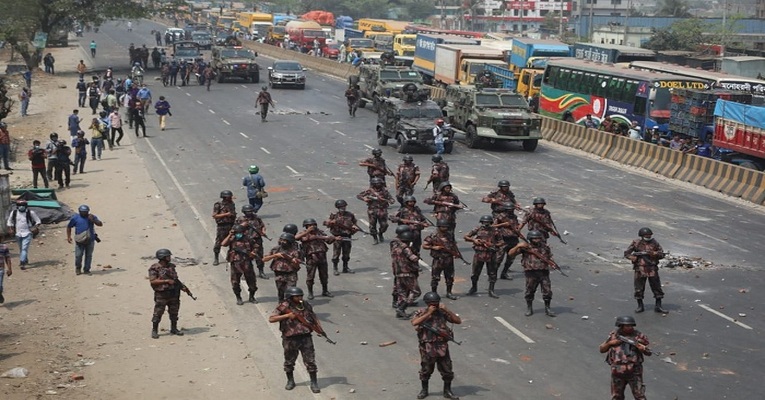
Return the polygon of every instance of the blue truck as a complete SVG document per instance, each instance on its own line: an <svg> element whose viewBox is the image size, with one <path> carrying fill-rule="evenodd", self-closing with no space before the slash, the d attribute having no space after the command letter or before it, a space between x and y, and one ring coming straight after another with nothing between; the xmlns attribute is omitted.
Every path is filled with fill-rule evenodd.
<svg viewBox="0 0 765 400"><path fill-rule="evenodd" d="M438 44L477 45L481 44L481 39L467 38L453 35L437 34L425 34L419 33L416 38L414 60L413 65L414 69L421 73L426 83L431 83L434 79L435 73L436 48Z"/></svg>
<svg viewBox="0 0 765 400"><path fill-rule="evenodd" d="M485 69L493 73L495 78L499 81L501 88L515 90L516 88L516 82L515 75L512 71L507 68L492 64L485 64Z"/></svg>
<svg viewBox="0 0 765 400"><path fill-rule="evenodd" d="M555 40L535 39L523 37L521 38L512 38L513 44L512 52L508 52L508 56L507 61L513 72L519 73L523 69L533 67L534 61L542 58L555 57L571 57L571 49L569 45Z"/></svg>

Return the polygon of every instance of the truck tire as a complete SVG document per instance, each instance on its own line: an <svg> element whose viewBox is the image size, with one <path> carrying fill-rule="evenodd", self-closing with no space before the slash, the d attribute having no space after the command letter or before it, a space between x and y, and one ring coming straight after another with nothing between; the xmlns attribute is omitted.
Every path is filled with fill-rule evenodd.
<svg viewBox="0 0 765 400"><path fill-rule="evenodd" d="M468 147L472 149L476 148L480 146L481 142L480 138L478 137L476 129L474 125L468 125L466 132L466 143Z"/></svg>
<svg viewBox="0 0 765 400"><path fill-rule="evenodd" d="M761 167L760 169L757 164L751 161L746 161L739 164L740 167L757 171L761 171Z"/></svg>
<svg viewBox="0 0 765 400"><path fill-rule="evenodd" d="M446 142L448 143L444 143L444 152L447 154L451 154L453 150L453 148L454 142Z"/></svg>
<svg viewBox="0 0 765 400"><path fill-rule="evenodd" d="M217 82L220 84L225 82L225 76L224 74L219 72Z"/></svg>
<svg viewBox="0 0 765 400"><path fill-rule="evenodd" d="M381 129L378 126L377 131L377 143L381 146L386 146L388 141L388 137L382 133Z"/></svg>
<svg viewBox="0 0 765 400"><path fill-rule="evenodd" d="M400 134L396 136L396 144L397 152L401 154L404 154L408 152L409 148L408 144L404 141L403 135Z"/></svg>
<svg viewBox="0 0 765 400"><path fill-rule="evenodd" d="M538 139L534 139L532 140L524 140L522 144L523 146L524 151L530 152L534 152L538 145Z"/></svg>

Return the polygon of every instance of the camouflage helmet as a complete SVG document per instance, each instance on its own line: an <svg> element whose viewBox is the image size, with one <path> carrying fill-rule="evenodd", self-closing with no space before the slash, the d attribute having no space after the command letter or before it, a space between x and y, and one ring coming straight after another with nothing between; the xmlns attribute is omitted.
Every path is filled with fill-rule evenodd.
<svg viewBox="0 0 765 400"><path fill-rule="evenodd" d="M423 301L427 304L435 303L439 303L441 299L437 292L427 292L423 297Z"/></svg>
<svg viewBox="0 0 765 400"><path fill-rule="evenodd" d="M171 251L168 249L163 248L156 251L155 255L158 260L162 260L164 258L172 255Z"/></svg>
<svg viewBox="0 0 765 400"><path fill-rule="evenodd" d="M378 148L374 148L371 153L375 156L382 155L382 150Z"/></svg>
<svg viewBox="0 0 765 400"><path fill-rule="evenodd" d="M293 234L291 235L296 235L298 231L298 229L297 225L289 223L291 224L288 224L284 225L283 230L283 232Z"/></svg>
<svg viewBox="0 0 765 400"><path fill-rule="evenodd" d="M345 200L341 199L338 200L336 200L334 205L335 205L336 209L337 208L347 207L347 203Z"/></svg>
<svg viewBox="0 0 765 400"><path fill-rule="evenodd" d="M233 226L232 230L236 233L243 233L246 231L246 227L245 226L240 224L237 224Z"/></svg>
<svg viewBox="0 0 765 400"><path fill-rule="evenodd" d="M286 232L284 232L280 235L279 240L284 240L290 243L294 243L295 241L295 235L291 234L293 233Z"/></svg>
<svg viewBox="0 0 765 400"><path fill-rule="evenodd" d="M413 157L410 155L405 155L402 160L406 162L411 162L413 161Z"/></svg>
<svg viewBox="0 0 765 400"><path fill-rule="evenodd" d="M303 296L304 294L303 290L295 286L291 286L293 287L288 287L285 291L284 295L285 299L287 299L296 296Z"/></svg>
<svg viewBox="0 0 765 400"><path fill-rule="evenodd" d="M306 220L305 218L302 224L304 227L311 225L317 225L317 223L315 219L311 218L307 218Z"/></svg>
<svg viewBox="0 0 765 400"><path fill-rule="evenodd" d="M403 203L414 202L416 203L416 199L415 197L411 195L408 195L403 197Z"/></svg>
<svg viewBox="0 0 765 400"><path fill-rule="evenodd" d="M441 183L440 183L438 187L439 192L440 191L444 189L444 188L448 186L448 187L452 187L452 185L449 181L445 181Z"/></svg>
<svg viewBox="0 0 765 400"><path fill-rule="evenodd" d="M541 231L537 230L530 230L526 236L529 240L536 239L544 239L544 235Z"/></svg>
<svg viewBox="0 0 765 400"><path fill-rule="evenodd" d="M479 222L483 224L486 223L492 223L493 221L493 217L490 215L483 215L482 217L481 215Z"/></svg>
<svg viewBox="0 0 765 400"><path fill-rule="evenodd" d="M232 191L228 190L224 190L220 192L220 198L234 197Z"/></svg>
<svg viewBox="0 0 765 400"><path fill-rule="evenodd" d="M448 219L438 219L436 222L436 226L439 227L450 227L451 225Z"/></svg>
<svg viewBox="0 0 765 400"><path fill-rule="evenodd" d="M508 187L510 186L510 182L507 180L500 180L497 185L497 186L501 188L502 187Z"/></svg>
<svg viewBox="0 0 765 400"><path fill-rule="evenodd" d="M615 326L619 327L625 325L630 325L635 326L636 324L636 320L631 316L620 316L616 318Z"/></svg>
<svg viewBox="0 0 765 400"><path fill-rule="evenodd" d="M409 225L398 225L395 230L396 235L398 235L404 232L410 231L411 229Z"/></svg>
<svg viewBox="0 0 765 400"><path fill-rule="evenodd" d="M433 163L441 162L443 160L442 156L438 155L433 155L431 159Z"/></svg>
<svg viewBox="0 0 765 400"><path fill-rule="evenodd" d="M373 185L380 185L384 184L384 180L383 179L378 177L375 177L370 180L370 184Z"/></svg>
<svg viewBox="0 0 765 400"><path fill-rule="evenodd" d="M532 203L535 205L540 204L546 204L546 202L544 198L540 197L535 197L537 198L534 198Z"/></svg>
<svg viewBox="0 0 765 400"><path fill-rule="evenodd" d="M651 229L647 227L644 227L640 229L638 235L639 237L648 236L652 236L653 234L653 233Z"/></svg>

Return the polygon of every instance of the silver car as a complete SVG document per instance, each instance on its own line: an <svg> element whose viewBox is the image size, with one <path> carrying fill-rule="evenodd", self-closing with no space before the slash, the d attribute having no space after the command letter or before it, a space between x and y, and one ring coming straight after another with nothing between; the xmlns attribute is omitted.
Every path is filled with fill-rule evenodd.
<svg viewBox="0 0 765 400"><path fill-rule="evenodd" d="M282 86L294 86L300 89L305 89L306 77L305 71L307 70L298 61L282 60L276 60L271 67L268 67L269 85L273 87Z"/></svg>

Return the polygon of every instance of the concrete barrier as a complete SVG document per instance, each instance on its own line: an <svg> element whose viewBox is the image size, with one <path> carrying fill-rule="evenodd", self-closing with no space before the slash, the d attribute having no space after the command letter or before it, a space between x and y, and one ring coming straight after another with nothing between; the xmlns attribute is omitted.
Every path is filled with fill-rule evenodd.
<svg viewBox="0 0 765 400"><path fill-rule="evenodd" d="M561 121L557 121L561 125L565 125L563 131L553 137L552 141L563 145L581 150L603 157L605 157L612 147L614 136L610 134L593 129L589 129L582 125L568 123Z"/></svg>
<svg viewBox="0 0 765 400"><path fill-rule="evenodd" d="M732 164L694 155L684 154L684 160L683 165L676 175L675 178L732 196L741 198L759 204L765 204L765 173L745 168Z"/></svg>
<svg viewBox="0 0 765 400"><path fill-rule="evenodd" d="M553 139L558 132L559 125L560 121L555 119L550 118L542 117L542 122L540 130L543 138L547 140L554 141Z"/></svg>

